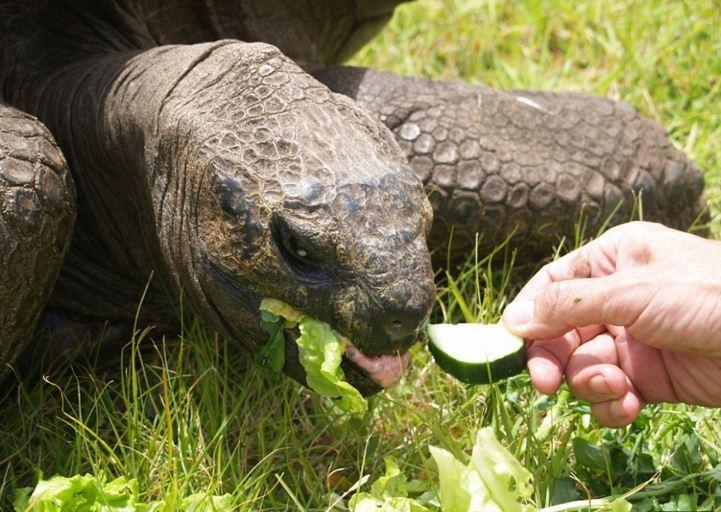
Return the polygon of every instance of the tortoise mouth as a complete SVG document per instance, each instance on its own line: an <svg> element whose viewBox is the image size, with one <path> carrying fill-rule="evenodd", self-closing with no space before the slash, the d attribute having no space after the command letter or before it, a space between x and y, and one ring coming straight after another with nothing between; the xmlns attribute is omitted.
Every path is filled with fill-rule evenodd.
<svg viewBox="0 0 721 512"><path fill-rule="evenodd" d="M409 365L410 355L407 351L402 354L398 353L386 354L373 357L366 356L363 352L351 343L346 348L341 365L348 382L359 390L362 394L367 396L377 393L382 390L393 387L399 383ZM297 345L295 341L300 334L297 327L285 331L286 359L286 371L294 378L305 384L305 372L300 363Z"/></svg>
<svg viewBox="0 0 721 512"><path fill-rule="evenodd" d="M394 354L381 355L376 357L369 357L362 353L358 348L350 343L346 348L344 357L367 374L369 378L382 388L387 389L393 387L399 383L407 368L410 360L410 355L407 351L402 354L398 353Z"/></svg>

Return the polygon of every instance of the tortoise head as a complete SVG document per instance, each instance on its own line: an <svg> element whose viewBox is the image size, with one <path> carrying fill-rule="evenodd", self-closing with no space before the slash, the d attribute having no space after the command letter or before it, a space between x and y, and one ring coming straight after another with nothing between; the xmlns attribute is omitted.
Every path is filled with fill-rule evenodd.
<svg viewBox="0 0 721 512"><path fill-rule="evenodd" d="M384 355L401 356L417 340L431 309L435 290L426 237L433 215L421 183L409 167L388 130L346 98L335 94L302 72L289 81L302 96L290 102L286 95L293 94L282 86L263 89L258 115L248 115L248 93L216 107L223 112L236 112L237 119L221 132L206 138L200 151L203 168L195 207L197 286L217 326L233 337L248 341L257 349L268 340L259 328L259 303L262 298L275 298L331 325L336 331L350 339L358 351L351 350L343 366L350 371L349 380L367 392L376 388L366 377L389 360ZM393 384L402 365L389 364L390 374L375 379L381 385ZM285 371L302 381L296 357L290 357ZM293 356L293 343L288 343L287 353Z"/></svg>

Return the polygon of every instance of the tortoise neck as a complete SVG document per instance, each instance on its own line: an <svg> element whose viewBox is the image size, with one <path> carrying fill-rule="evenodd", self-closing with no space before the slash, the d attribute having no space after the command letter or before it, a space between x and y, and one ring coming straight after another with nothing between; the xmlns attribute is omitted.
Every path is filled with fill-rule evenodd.
<svg viewBox="0 0 721 512"><path fill-rule="evenodd" d="M148 318L164 315L179 295L166 275L157 229L155 207L152 200L150 186L152 178L146 170L146 127L139 110L154 108L149 104L127 98L122 109L117 106L120 100L118 80L132 80L124 73L143 72L131 63L141 52L135 51L92 57L74 63L43 77L37 76L16 90L15 104L41 119L55 136L69 163L78 192L78 212L73 242L55 291L53 302L57 307L85 315L132 319L151 275L155 275L143 312ZM93 276L92 284L80 276Z"/></svg>

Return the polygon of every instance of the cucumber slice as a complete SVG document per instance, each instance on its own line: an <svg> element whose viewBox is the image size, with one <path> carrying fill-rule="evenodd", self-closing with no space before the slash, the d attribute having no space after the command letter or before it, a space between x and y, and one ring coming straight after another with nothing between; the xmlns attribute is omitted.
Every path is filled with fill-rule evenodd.
<svg viewBox="0 0 721 512"><path fill-rule="evenodd" d="M445 371L463 382L471 384L487 384L501 380L517 374L524 370L526 361L525 345L523 339L511 334L501 322L495 324L433 324L428 326L429 348L437 364Z"/></svg>

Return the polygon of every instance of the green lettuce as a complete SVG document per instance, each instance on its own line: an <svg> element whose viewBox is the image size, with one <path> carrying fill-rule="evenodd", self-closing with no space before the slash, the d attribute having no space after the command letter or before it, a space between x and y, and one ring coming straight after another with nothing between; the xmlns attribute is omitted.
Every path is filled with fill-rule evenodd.
<svg viewBox="0 0 721 512"><path fill-rule="evenodd" d="M440 504L442 512L516 512L537 510L529 505L524 505L519 502L528 500L532 492L532 476L496 439L491 428L483 428L478 433L469 464L463 463L447 450L431 446L430 451L438 469L439 479ZM406 477L401 473L394 459L385 458L386 470L385 475L372 484L370 491L354 495L349 502L351 512L391 511L414 512L425 512L430 510L417 500L407 497Z"/></svg>
<svg viewBox="0 0 721 512"><path fill-rule="evenodd" d="M262 300L260 308L261 312L268 312L276 318L283 318L286 323L286 328L290 328L294 327L303 315L302 313L291 306L279 300L267 298Z"/></svg>
<svg viewBox="0 0 721 512"><path fill-rule="evenodd" d="M529 499L533 491L531 474L497 441L491 428L484 428L478 432L469 464L463 463L447 450L431 446L430 451L438 469L439 481L440 507L443 512L522 512L537 510L532 506L520 503ZM370 491L356 494L348 501L351 512L391 511L414 512L425 512L429 509L417 499L408 498L406 478L400 471L394 459L385 458L386 470L385 475L372 484Z"/></svg>
<svg viewBox="0 0 721 512"><path fill-rule="evenodd" d="M385 474L372 484L370 493L356 493L349 501L349 509L354 512L430 512L430 510L416 500L408 497L406 476L401 473L397 463L393 458L387 457L384 460L386 469Z"/></svg>
<svg viewBox="0 0 721 512"><path fill-rule="evenodd" d="M496 439L491 428L484 428L478 431L470 462L466 465L456 459L450 452L438 447L431 447L431 453L436 463L440 476L440 498L443 511L471 512L482 511L496 512L520 512L534 509L518 502L529 499L533 490L532 475Z"/></svg>
<svg viewBox="0 0 721 512"><path fill-rule="evenodd" d="M298 346L300 361L306 372L306 380L309 387L322 396L338 399L337 405L342 409L354 413L367 412L368 404L359 391L345 380L344 372L340 366L347 342L332 329L328 324L303 314L283 302L273 299L264 299L261 303L261 326L270 336L269 342L261 350L259 358L261 364L278 372L282 369L284 362L284 348L283 329L298 327L301 335L295 340Z"/></svg>
<svg viewBox="0 0 721 512"><path fill-rule="evenodd" d="M229 494L218 496L208 496L203 493L197 493L182 499L171 508L167 507L165 501L139 502L137 480L128 480L123 476L108 482L88 474L69 477L55 476L47 480L40 480L34 489L26 488L18 489L13 505L15 512L172 512L228 512L233 510L232 498Z"/></svg>
<svg viewBox="0 0 721 512"><path fill-rule="evenodd" d="M442 510L457 510L463 512L469 511L471 497L468 490L468 486L462 483L464 476L467 472L467 466L457 459L448 451L434 446L430 446L430 452L438 468L439 474L440 499Z"/></svg>

